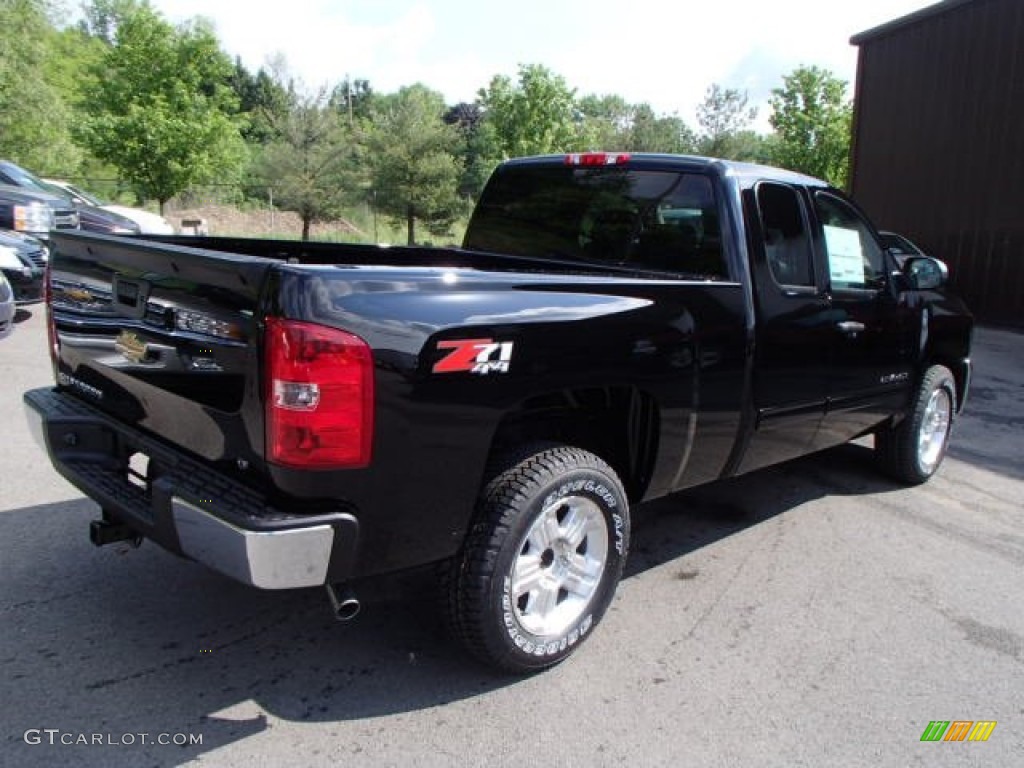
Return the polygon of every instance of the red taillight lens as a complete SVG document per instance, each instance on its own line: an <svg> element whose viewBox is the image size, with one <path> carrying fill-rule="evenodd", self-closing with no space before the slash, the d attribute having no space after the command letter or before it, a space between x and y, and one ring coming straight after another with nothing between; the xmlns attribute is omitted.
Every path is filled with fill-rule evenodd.
<svg viewBox="0 0 1024 768"><path fill-rule="evenodd" d="M324 326L268 316L266 320L265 348L268 376L266 399L266 456L269 461L286 466L309 468L356 468L368 466L371 457L374 405L374 379L372 353L365 341L347 332Z"/></svg>
<svg viewBox="0 0 1024 768"><path fill-rule="evenodd" d="M615 153L591 152L589 153L579 153L569 154L565 156L565 165L572 166L583 166L587 167L613 165L621 165L627 163L630 158L630 154L626 153Z"/></svg>
<svg viewBox="0 0 1024 768"><path fill-rule="evenodd" d="M55 370L58 363L59 355L59 339L57 334L52 302L51 273L51 261L49 258L46 265L43 283L47 330L48 343L50 359Z"/></svg>

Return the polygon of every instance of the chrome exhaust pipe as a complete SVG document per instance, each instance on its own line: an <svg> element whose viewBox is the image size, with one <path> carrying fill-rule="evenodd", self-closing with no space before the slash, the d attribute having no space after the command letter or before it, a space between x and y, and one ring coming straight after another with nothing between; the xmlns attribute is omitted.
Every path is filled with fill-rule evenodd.
<svg viewBox="0 0 1024 768"><path fill-rule="evenodd" d="M336 585L328 583L326 589L331 606L337 620L345 622L354 619L361 610L361 604L351 587L344 585Z"/></svg>

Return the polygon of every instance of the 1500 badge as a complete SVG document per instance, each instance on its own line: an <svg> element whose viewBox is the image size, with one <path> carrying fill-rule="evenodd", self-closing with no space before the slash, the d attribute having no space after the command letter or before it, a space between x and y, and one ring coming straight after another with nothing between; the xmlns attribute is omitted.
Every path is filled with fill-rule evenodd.
<svg viewBox="0 0 1024 768"><path fill-rule="evenodd" d="M508 373L513 352L513 342L496 342L491 339L463 339L459 340L438 342L437 349L441 351L447 351L446 355L433 366L432 373L444 373L467 372L484 375L492 373Z"/></svg>

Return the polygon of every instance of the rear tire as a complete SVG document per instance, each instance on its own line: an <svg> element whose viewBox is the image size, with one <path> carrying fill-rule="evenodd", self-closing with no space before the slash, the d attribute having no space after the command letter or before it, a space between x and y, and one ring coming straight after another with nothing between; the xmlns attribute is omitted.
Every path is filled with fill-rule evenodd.
<svg viewBox="0 0 1024 768"><path fill-rule="evenodd" d="M484 662L505 671L521 673L545 669L565 659L583 642L600 620L611 601L625 562L629 538L629 511L625 492L615 472L597 456L576 447L541 447L497 473L486 486L478 501L475 521L460 552L451 565L447 580L449 619L454 632L469 651Z"/></svg>
<svg viewBox="0 0 1024 768"><path fill-rule="evenodd" d="M956 409L956 385L952 373L945 367L936 365L928 368L921 380L911 411L897 426L880 429L875 435L876 449L883 470L894 479L909 485L923 484L937 471L946 453Z"/></svg>

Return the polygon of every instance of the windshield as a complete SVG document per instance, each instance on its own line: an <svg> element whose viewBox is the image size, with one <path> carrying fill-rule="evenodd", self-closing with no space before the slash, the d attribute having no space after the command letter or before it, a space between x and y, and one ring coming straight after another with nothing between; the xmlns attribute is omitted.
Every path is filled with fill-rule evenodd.
<svg viewBox="0 0 1024 768"><path fill-rule="evenodd" d="M65 183L53 183L49 185L63 195L70 194L91 206L100 207L107 205L106 202L74 185Z"/></svg>
<svg viewBox="0 0 1024 768"><path fill-rule="evenodd" d="M896 252L902 254L917 255L922 253L918 247L902 236L891 232L880 232L879 236L883 246Z"/></svg>
<svg viewBox="0 0 1024 768"><path fill-rule="evenodd" d="M52 186L46 184L40 179L24 169L12 163L4 162L0 164L0 173L9 180L9 182L17 186L47 193L52 195L55 191ZM64 197L66 193L62 191L58 193Z"/></svg>
<svg viewBox="0 0 1024 768"><path fill-rule="evenodd" d="M486 188L469 224L463 246L468 249L532 257L565 259L667 271L710 278L723 278L728 275L722 253L718 211L711 179L703 174L665 171L632 170L622 167L526 166L508 166L496 173Z"/></svg>

